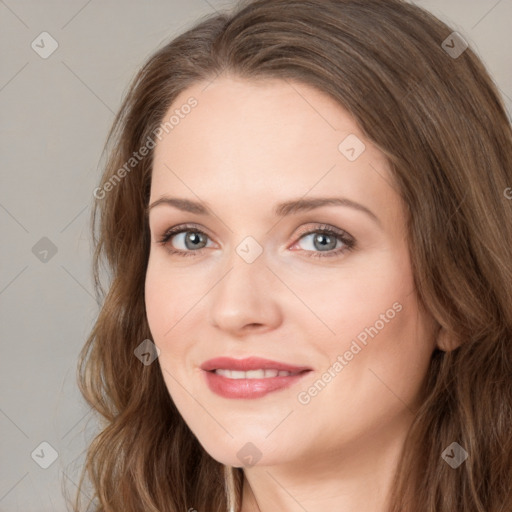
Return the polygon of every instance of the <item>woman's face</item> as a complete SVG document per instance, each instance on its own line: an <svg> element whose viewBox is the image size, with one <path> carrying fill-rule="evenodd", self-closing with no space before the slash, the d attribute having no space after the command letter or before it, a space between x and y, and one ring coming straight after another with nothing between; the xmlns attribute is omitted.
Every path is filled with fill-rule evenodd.
<svg viewBox="0 0 512 512"><path fill-rule="evenodd" d="M433 320L418 307L405 232L405 212L384 155L364 137L352 117L331 98L304 84L276 80L255 82L221 76L211 83L196 84L179 96L164 119L178 112L172 128L156 143L150 199L151 248L145 287L147 314L153 340L160 350L159 362L168 391L188 426L212 457L231 466L283 464L317 460L337 462L342 454L371 458L409 425L435 343ZM254 356L310 370L298 375L263 373L221 375L201 369L204 363L219 356L240 360ZM159 244L169 229L181 226L184 231ZM194 108L181 108L192 95L198 101ZM182 208L167 202L162 198L180 198ZM213 368L229 369L231 362L212 364ZM305 203L288 206L277 205L301 200ZM185 208L187 201L199 204L194 208ZM324 198L335 199L331 204L321 202Z"/></svg>

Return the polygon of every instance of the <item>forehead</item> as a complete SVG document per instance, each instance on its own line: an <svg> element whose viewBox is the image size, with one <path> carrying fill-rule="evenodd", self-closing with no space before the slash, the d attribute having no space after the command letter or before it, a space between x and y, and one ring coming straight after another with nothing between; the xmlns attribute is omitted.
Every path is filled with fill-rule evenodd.
<svg viewBox="0 0 512 512"><path fill-rule="evenodd" d="M304 153L310 156L313 152L326 158L338 155L339 136L360 132L356 123L346 111L329 96L306 84L274 79L252 81L230 77L220 77L210 82L201 82L182 92L171 105L164 120L169 118L187 103L187 99L193 96L197 101L197 106L181 119L170 131L163 144L157 144L156 159L164 149L168 151L192 152L196 148L207 149L209 153L225 160L229 158L248 159L256 153L260 162L263 158L284 155L298 161Z"/></svg>
<svg viewBox="0 0 512 512"><path fill-rule="evenodd" d="M380 208L389 208L390 202L396 201L396 192L389 187L392 179L387 160L375 146L365 138L353 117L331 97L306 84L276 79L252 81L230 77L219 77L212 82L201 82L182 92L169 108L164 121L175 115L180 119L157 143L154 156L151 199L176 191L187 197L197 196L207 198L213 203L225 203L228 196L236 203L236 197L243 198L248 206L253 196L279 199L306 195L334 195L338 193L371 203L380 203ZM361 142L364 149L357 159L351 161L344 152L346 143ZM180 110L192 96L198 102L194 108Z"/></svg>

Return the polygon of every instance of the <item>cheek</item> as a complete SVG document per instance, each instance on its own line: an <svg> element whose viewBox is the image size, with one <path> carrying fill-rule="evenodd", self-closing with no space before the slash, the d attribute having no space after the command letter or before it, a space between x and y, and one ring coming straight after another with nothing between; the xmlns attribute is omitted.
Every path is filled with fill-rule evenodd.
<svg viewBox="0 0 512 512"><path fill-rule="evenodd" d="M403 418L409 418L422 388L424 377L427 371L433 347L429 340L428 324L419 314L413 294L401 300L393 318L377 323L373 314L367 316L367 321L361 324L359 320L348 325L339 325L342 337L324 349L327 354L327 363L315 379L302 387L301 403L310 402L301 410L310 418L316 418L316 422L322 426L322 436L344 442L375 435L382 429L393 431ZM367 335L363 344L356 336L361 332ZM385 312L386 308L378 307L375 312ZM388 305L385 300L381 305ZM347 323L351 320L347 315Z"/></svg>
<svg viewBox="0 0 512 512"><path fill-rule="evenodd" d="M353 412L355 417L359 417L362 423L378 422L379 416L396 413L413 405L421 389L434 347L433 325L430 318L420 311L414 293L400 295L382 296L380 301L374 297L374 306L363 311L358 311L357 317L343 316L345 323L338 323L340 335L335 343L330 343L327 349L329 363L332 369L336 361L340 362L332 385L328 384L329 389L325 396L324 407L328 403L339 403Z"/></svg>
<svg viewBox="0 0 512 512"><path fill-rule="evenodd" d="M155 342L162 336L164 320L166 318L167 290L165 289L163 277L157 270L152 262L150 257L146 274L145 287L145 304L148 323Z"/></svg>
<svg viewBox="0 0 512 512"><path fill-rule="evenodd" d="M371 264L362 266L363 272L354 267L352 272L329 289L328 293L309 294L310 302L319 312L321 317L335 334L323 338L318 347L324 356L326 367L331 366L341 357L343 369L337 371L334 386L337 396L344 396L348 388L352 397L358 396L373 401L372 397L396 399L390 389L407 401L414 397L426 372L434 346L432 320L419 310L413 277L405 250L402 255L386 258L384 253Z"/></svg>
<svg viewBox="0 0 512 512"><path fill-rule="evenodd" d="M186 349L185 344L178 342L176 334L179 330L179 320L184 314L180 308L179 284L173 279L169 279L161 265L150 257L146 274L145 287L145 302L147 318L153 341L160 350L159 363L166 386L175 403L179 409L180 397L179 386L176 385L176 381L173 377L178 377L176 371L181 365L176 366L173 362L180 361L185 357Z"/></svg>
<svg viewBox="0 0 512 512"><path fill-rule="evenodd" d="M197 286L197 282L178 269L173 269L165 260L165 256L160 254L154 255L150 254L145 281L145 303L148 322L155 342L168 340L172 337L174 328L203 293Z"/></svg>
<svg viewBox="0 0 512 512"><path fill-rule="evenodd" d="M401 311L414 295L414 282L406 255L382 251L365 258L361 257L352 264L340 270L339 274L323 281L316 280L316 285L312 286L311 276L304 277L300 294L307 298L308 305L329 328L332 334L324 338L322 344L326 342L338 351L345 347L349 348L351 341L357 338L363 343L371 338L371 333L389 331L389 326L400 322Z"/></svg>
<svg viewBox="0 0 512 512"><path fill-rule="evenodd" d="M153 341L160 350L159 361L166 384L174 399L178 400L182 390L180 386L172 376L176 377L180 382L190 378L190 371L197 371L194 365L198 359L193 357L193 351L201 324L201 316L200 308L202 304L198 303L208 290L208 280L199 274L182 271L178 268L173 268L165 259L165 255L157 254L153 258L150 254L145 282L145 302L147 318Z"/></svg>
<svg viewBox="0 0 512 512"><path fill-rule="evenodd" d="M408 405L412 405L421 387L428 368L435 345L434 328L434 321L429 315L420 310L415 292L403 297L402 302L403 310L386 326L387 332L383 332L381 343L376 343L369 366L373 369L375 376L379 378L383 386L388 386L392 391L394 396L400 399Z"/></svg>
<svg viewBox="0 0 512 512"><path fill-rule="evenodd" d="M191 398L201 396L201 382L198 375L192 377L192 372L198 371L192 366L190 358L190 351L194 344L187 322L191 321L194 311L190 309L197 303L199 290L194 290L194 284L182 273L171 269L157 258L152 261L150 257L146 274L145 289L146 312L149 325L154 342L160 350L159 364L164 382L168 392L173 402L191 430L199 439L203 439L210 434L201 433L201 426L204 422L204 409L198 405L197 401Z"/></svg>

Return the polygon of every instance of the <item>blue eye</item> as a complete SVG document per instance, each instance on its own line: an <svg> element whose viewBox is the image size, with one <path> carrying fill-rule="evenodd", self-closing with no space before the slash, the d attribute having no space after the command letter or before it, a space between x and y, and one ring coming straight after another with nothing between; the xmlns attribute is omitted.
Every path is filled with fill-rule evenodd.
<svg viewBox="0 0 512 512"><path fill-rule="evenodd" d="M319 225L300 235L299 241L313 235L311 243L314 249L325 247L330 248L328 251L322 251L308 250L304 251L308 257L333 257L354 249L356 244L355 239L344 231L335 229L325 225ZM169 253L181 256L195 256L202 251L205 246L208 235L194 226L185 225L181 225L168 230L158 241L161 245L165 246ZM183 242L185 245L186 250L178 250L172 247L169 247L171 239L183 233L185 234ZM341 241L341 247L334 249ZM334 247L331 248L334 242Z"/></svg>
<svg viewBox="0 0 512 512"><path fill-rule="evenodd" d="M311 237L310 246L312 246L313 250L306 250L306 255L309 257L333 257L342 254L355 248L355 240L347 233L333 229L328 226L322 225L301 235L299 241L308 237ZM328 251L318 250L317 253L314 249L318 249L327 247ZM339 242L341 247L336 248Z"/></svg>
<svg viewBox="0 0 512 512"><path fill-rule="evenodd" d="M181 256L195 256L197 252L200 252L203 247L195 248L196 249L191 251L177 250L168 246L170 239L185 232L185 248L190 242L193 246L199 242L200 242L201 238L208 238L208 235L201 231L193 227L185 226L178 226L167 231L158 242L164 246L171 254L175 254ZM192 234L192 237L187 235Z"/></svg>

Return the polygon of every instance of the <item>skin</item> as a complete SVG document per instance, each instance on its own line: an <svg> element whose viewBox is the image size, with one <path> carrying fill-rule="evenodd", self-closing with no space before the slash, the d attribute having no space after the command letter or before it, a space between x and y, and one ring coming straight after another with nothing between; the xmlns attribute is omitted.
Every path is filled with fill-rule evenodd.
<svg viewBox="0 0 512 512"><path fill-rule="evenodd" d="M169 393L194 435L213 458L224 464L241 467L237 453L249 441L262 453L256 464L244 468L243 512L308 511L384 512L397 459L413 415L435 343L435 322L418 305L405 232L405 210L385 157L363 134L354 119L333 99L305 84L280 80L249 81L224 75L209 83L198 83L182 93L169 109L169 115L192 95L199 101L197 107L156 144L149 204L166 195L206 202L215 214L210 217L181 211L170 205L160 205L151 209L149 219L152 241L145 288L148 320L155 344L160 348L159 362ZM229 399L216 395L207 387L199 366L207 360L224 354L238 359L253 355L313 368L298 384L256 399ZM366 328L372 326L397 302L402 307L355 356L306 404L299 403L298 394L310 388ZM345 197L370 209L380 220L349 206L327 206L281 218L272 215L275 203L302 197ZM340 241L325 248L304 232L313 232L322 223L347 232L357 241L354 249L329 257L307 257L311 253L331 254L345 245ZM158 243L166 229L188 222L207 234L199 250L185 244L185 233L177 234L165 246ZM367 147L355 161L349 161L337 146L350 134L355 134ZM236 247L249 235L263 248L263 253L250 265L236 253ZM197 253L188 257L170 254L168 248Z"/></svg>

